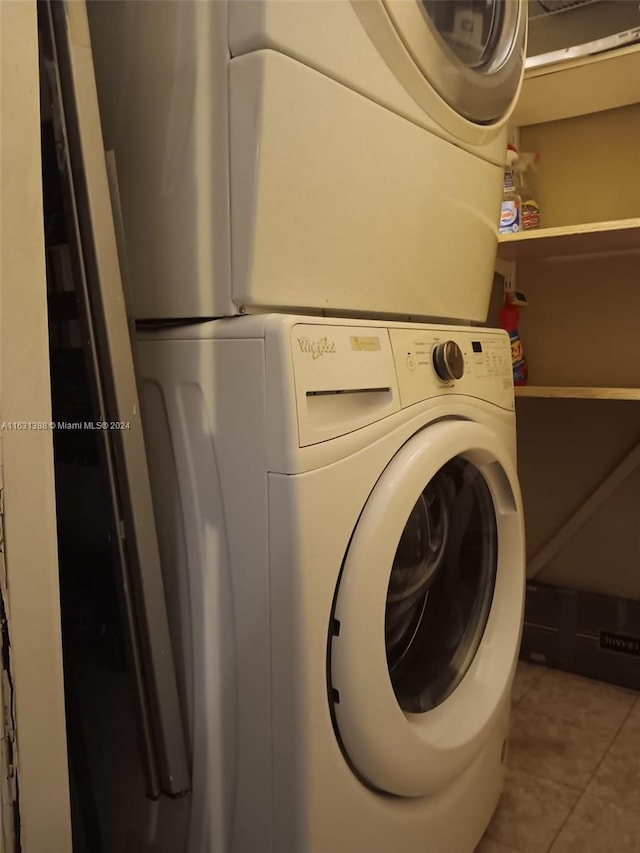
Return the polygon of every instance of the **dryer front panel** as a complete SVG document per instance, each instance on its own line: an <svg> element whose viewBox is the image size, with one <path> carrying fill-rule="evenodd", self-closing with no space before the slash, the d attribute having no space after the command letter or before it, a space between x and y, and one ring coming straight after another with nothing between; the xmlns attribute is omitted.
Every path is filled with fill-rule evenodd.
<svg viewBox="0 0 640 853"><path fill-rule="evenodd" d="M408 1L382 0L388 15L402 41L427 80L454 111L474 123L487 124L502 121L511 111L519 88L524 66L526 30L526 15L522 4L513 0L412 0Z"/></svg>
<svg viewBox="0 0 640 853"><path fill-rule="evenodd" d="M446 420L423 429L401 448L379 478L360 516L345 559L336 596L329 641L329 693L336 730L345 756L358 776L374 789L409 797L437 793L465 771L486 744L511 683L520 636L524 589L524 536L516 472L494 433L475 423Z"/></svg>
<svg viewBox="0 0 640 853"><path fill-rule="evenodd" d="M503 164L506 141L500 132L515 103L523 72L527 20L525 0L386 0L334 0L330 2L282 2L278 0L235 0L229 7L229 41L232 58L267 48L285 54L390 110L484 158Z"/></svg>

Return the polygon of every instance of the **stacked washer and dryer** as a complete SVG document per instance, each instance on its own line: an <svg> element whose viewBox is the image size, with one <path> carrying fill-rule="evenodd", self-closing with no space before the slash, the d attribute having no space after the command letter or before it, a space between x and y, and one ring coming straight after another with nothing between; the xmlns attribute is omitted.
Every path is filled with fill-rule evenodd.
<svg viewBox="0 0 640 853"><path fill-rule="evenodd" d="M485 830L503 785L510 693L521 629L524 587L524 535L516 465L514 404L509 341L504 333L468 324L485 322L491 288L508 118L519 90L525 50L526 8L513 0L249 0L135 3L88 3L105 145L115 153L126 247L129 301L138 325L137 370L186 737L191 747L192 794L145 804L133 773L121 772L105 796L107 849L202 853L471 853Z"/></svg>

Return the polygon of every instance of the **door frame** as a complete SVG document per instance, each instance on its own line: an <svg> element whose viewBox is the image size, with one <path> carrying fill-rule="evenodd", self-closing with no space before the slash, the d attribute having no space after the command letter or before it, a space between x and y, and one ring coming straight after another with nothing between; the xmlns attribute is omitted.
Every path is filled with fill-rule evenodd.
<svg viewBox="0 0 640 853"><path fill-rule="evenodd" d="M13 809L2 809L4 845L9 846L11 830L3 821L13 817L14 844L8 848L34 853L72 853L62 657L52 434L49 428L6 429L1 430L4 520L3 571L0 586L7 622L3 643L3 733L12 754L8 791L13 797ZM0 101L2 106L0 168L2 216L0 226L0 419L5 425L30 423L49 425L51 414L40 131L38 36L36 2L0 2Z"/></svg>

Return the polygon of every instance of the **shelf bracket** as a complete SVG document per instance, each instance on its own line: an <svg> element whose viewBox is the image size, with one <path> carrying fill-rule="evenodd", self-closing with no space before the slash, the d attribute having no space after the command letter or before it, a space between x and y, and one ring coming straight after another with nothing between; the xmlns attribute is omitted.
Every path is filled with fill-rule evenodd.
<svg viewBox="0 0 640 853"><path fill-rule="evenodd" d="M495 263L495 272L503 278L504 282L504 292L512 292L515 290L516 282L516 263L513 261L508 261L501 258L497 257Z"/></svg>

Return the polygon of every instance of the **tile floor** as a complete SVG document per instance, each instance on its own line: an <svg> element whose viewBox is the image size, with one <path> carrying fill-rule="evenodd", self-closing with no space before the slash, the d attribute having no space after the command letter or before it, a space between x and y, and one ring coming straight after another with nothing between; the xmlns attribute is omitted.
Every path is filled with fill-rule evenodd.
<svg viewBox="0 0 640 853"><path fill-rule="evenodd" d="M501 801L477 853L640 853L640 693L520 661L514 686L512 724L507 780Z"/></svg>

